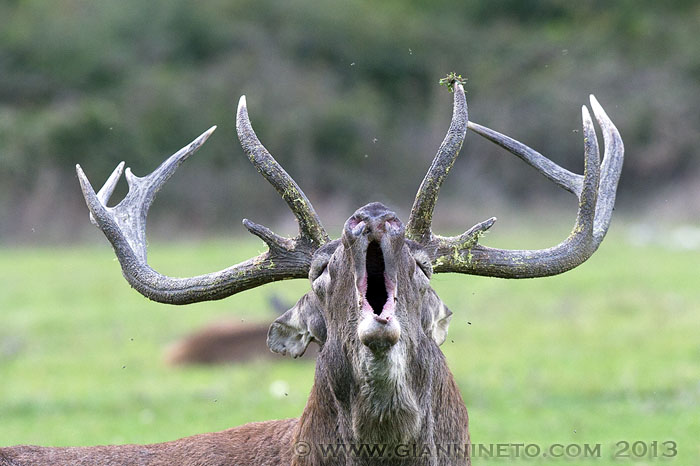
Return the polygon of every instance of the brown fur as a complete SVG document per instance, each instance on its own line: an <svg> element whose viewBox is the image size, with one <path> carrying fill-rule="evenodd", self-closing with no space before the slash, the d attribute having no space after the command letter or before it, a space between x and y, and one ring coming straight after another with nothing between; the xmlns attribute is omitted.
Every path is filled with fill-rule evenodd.
<svg viewBox="0 0 700 466"><path fill-rule="evenodd" d="M294 445L301 442L312 446L311 454L302 457L296 456L291 464L295 466L369 465L380 464L387 466L396 465L427 466L460 465L471 464L468 458L433 455L407 459L387 458L382 461L376 458L361 458L346 456L324 458L320 451L319 446L342 444L379 444L393 446L398 444L411 446L415 445L428 447L431 452L436 452L438 446L456 445L465 446L470 444L467 411L458 388L438 347L434 344L433 348L424 348L426 352L419 365L413 366L416 385L424 387L420 394L421 398L419 413L421 428L415 437L396 439L391 436L401 430L402 420L390 417L377 425L375 434L365 438L357 437L353 431L353 416L358 414L354 408L364 405L357 399L358 390L347 373L349 367L343 367L342 357L327 345L319 356L315 380L309 399L294 434Z"/></svg>
<svg viewBox="0 0 700 466"><path fill-rule="evenodd" d="M244 465L276 466L280 464L290 464L292 455L291 446L292 433L298 423L297 419L282 420L253 423L219 432L202 434L160 444L54 448L31 446L18 446L0 449L0 466L41 465L64 466L92 466L96 465L113 466L165 466L184 465L219 466Z"/></svg>

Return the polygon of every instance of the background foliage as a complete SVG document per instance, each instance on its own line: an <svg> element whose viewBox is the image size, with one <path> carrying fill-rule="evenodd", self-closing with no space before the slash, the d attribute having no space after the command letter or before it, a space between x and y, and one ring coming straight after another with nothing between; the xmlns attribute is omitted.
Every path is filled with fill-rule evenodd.
<svg viewBox="0 0 700 466"><path fill-rule="evenodd" d="M593 91L622 131L628 156L620 192L622 210L656 218L661 215L687 221L700 215L700 111L700 3L692 0L661 2L644 0L568 2L563 0L515 1L346 1L160 0L148 1L20 0L0 2L0 238L4 240L69 240L83 237L85 208L80 199L73 168L78 161L98 187L117 163L124 160L142 175L214 123L221 129L183 173L165 189L156 209L168 229L229 228L245 215L269 222L288 217L283 206L250 167L236 142L233 112L239 95L247 93L251 117L260 137L315 202L324 219L343 218L361 204L380 199L404 214L450 120L450 96L436 81L453 69L466 77L472 119L519 138L575 171L582 165L579 107ZM459 206L459 214L438 214L438 221L462 226L481 214L481 205L491 203L484 216L524 200L534 205L558 205L567 198L504 153L471 135L442 197L444 206Z"/></svg>

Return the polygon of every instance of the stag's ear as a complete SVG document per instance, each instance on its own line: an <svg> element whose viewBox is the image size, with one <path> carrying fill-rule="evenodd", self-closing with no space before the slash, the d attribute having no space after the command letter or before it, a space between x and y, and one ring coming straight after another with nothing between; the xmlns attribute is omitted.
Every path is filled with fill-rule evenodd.
<svg viewBox="0 0 700 466"><path fill-rule="evenodd" d="M435 341L440 346L445 340L447 336L450 321L453 314L441 300L433 289L429 288L426 292L424 299L422 311L422 322L425 333Z"/></svg>
<svg viewBox="0 0 700 466"><path fill-rule="evenodd" d="M306 294L290 309L272 323L268 332L267 343L271 351L284 355L288 354L295 358L302 356L310 342L314 341L321 345L325 344L326 336L326 327L319 303L314 293L310 292Z"/></svg>

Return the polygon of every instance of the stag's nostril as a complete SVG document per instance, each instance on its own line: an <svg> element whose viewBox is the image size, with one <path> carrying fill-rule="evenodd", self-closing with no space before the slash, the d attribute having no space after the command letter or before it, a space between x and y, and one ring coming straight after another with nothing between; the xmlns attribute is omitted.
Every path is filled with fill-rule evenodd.
<svg viewBox="0 0 700 466"><path fill-rule="evenodd" d="M394 217L387 221L388 227L396 231L400 230L403 226L401 221L398 218Z"/></svg>
<svg viewBox="0 0 700 466"><path fill-rule="evenodd" d="M359 236L366 231L366 223L364 219L356 217L351 217L346 224L346 228L351 235L355 236Z"/></svg>

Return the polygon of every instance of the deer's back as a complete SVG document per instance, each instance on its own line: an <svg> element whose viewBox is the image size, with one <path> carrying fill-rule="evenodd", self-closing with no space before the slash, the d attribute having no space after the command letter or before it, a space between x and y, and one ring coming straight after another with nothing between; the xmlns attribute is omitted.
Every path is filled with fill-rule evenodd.
<svg viewBox="0 0 700 466"><path fill-rule="evenodd" d="M54 447L18 446L0 449L0 465L7 466L42 465L67 466L97 465L110 466L124 465L163 466L186 465L211 466L236 465L282 465L291 463L291 445L293 432L297 424L298 419L286 419L252 423L219 432L196 435L165 443L145 445L127 445L84 447Z"/></svg>

